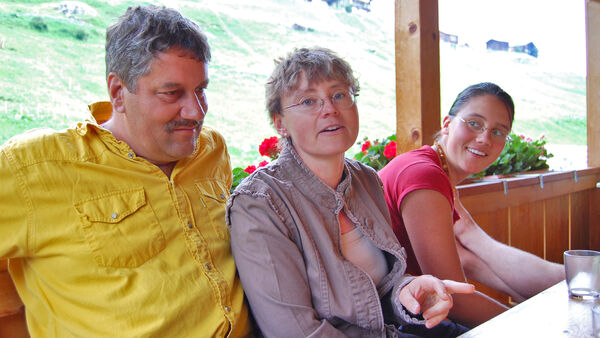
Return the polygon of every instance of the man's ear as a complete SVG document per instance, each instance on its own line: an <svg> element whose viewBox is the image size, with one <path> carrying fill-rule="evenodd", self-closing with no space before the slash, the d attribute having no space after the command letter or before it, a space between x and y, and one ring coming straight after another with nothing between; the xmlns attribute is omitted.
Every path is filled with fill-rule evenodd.
<svg viewBox="0 0 600 338"><path fill-rule="evenodd" d="M124 96L124 91L128 90L125 85L117 75L111 72L108 76L107 81L108 90L112 107L114 112L121 113L125 113Z"/></svg>
<svg viewBox="0 0 600 338"><path fill-rule="evenodd" d="M451 123L452 119L450 115L446 115L443 120L442 125L441 135L448 135L448 131L450 123Z"/></svg>

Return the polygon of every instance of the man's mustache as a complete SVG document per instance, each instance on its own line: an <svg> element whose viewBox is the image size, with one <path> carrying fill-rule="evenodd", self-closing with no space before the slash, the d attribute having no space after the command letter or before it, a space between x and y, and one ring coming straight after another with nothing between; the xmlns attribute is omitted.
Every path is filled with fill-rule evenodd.
<svg viewBox="0 0 600 338"><path fill-rule="evenodd" d="M165 128L168 132L172 131L177 128L182 127L189 127L196 128L200 129L202 125L202 121L194 120L184 119L182 120L175 120L171 121L167 124Z"/></svg>

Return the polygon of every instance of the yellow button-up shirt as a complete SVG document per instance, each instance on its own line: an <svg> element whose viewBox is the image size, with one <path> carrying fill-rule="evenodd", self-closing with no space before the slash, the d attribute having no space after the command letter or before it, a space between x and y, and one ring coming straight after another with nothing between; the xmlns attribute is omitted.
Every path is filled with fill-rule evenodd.
<svg viewBox="0 0 600 338"><path fill-rule="evenodd" d="M9 270L25 306L28 325L31 336L56 337L122 336L203 337L242 336L248 334L250 326L242 289L230 250L228 229L225 224L224 211L232 179L229 158L222 136L208 127L203 128L194 154L177 162L170 179L156 166L137 156L128 145L115 139L111 133L98 125L111 116L110 103L98 103L90 106L97 123L90 120L60 132L45 129L35 130L9 140L0 150L0 258L9 258Z"/></svg>

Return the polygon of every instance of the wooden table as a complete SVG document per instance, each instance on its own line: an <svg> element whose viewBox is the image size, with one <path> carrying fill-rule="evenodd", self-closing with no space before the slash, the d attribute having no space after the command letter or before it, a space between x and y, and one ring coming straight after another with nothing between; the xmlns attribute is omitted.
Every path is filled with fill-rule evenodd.
<svg viewBox="0 0 600 338"><path fill-rule="evenodd" d="M600 300L578 300L569 298L566 283L562 281L537 295L521 303L460 336L465 338L472 337L507 337L511 338L524 337L592 337L592 321L591 310L593 305L600 304Z"/></svg>

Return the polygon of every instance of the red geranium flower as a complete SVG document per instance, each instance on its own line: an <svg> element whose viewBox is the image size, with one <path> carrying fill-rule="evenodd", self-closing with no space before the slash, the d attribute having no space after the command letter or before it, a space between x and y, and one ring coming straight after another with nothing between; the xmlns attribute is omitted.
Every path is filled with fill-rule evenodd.
<svg viewBox="0 0 600 338"><path fill-rule="evenodd" d="M260 162L258 166L260 169L260 167L264 167L264 166L268 165L269 162L265 160L265 161Z"/></svg>
<svg viewBox="0 0 600 338"><path fill-rule="evenodd" d="M248 167L244 169L244 173L245 172L249 174L251 174L256 170L256 166L254 165L249 165Z"/></svg>
<svg viewBox="0 0 600 338"><path fill-rule="evenodd" d="M394 141L392 141L386 145L384 149L384 156L388 159L390 159L396 156L396 150L397 152L396 146L396 142Z"/></svg>
<svg viewBox="0 0 600 338"><path fill-rule="evenodd" d="M278 157L279 153L278 144L278 136L274 136L269 138L265 138L259 147L259 153L263 156L267 156L274 160Z"/></svg>
<svg viewBox="0 0 600 338"><path fill-rule="evenodd" d="M371 142L369 140L365 141L362 145L362 147L361 151L366 154L369 147L371 147Z"/></svg>

